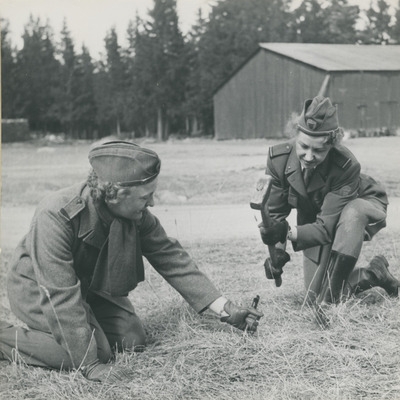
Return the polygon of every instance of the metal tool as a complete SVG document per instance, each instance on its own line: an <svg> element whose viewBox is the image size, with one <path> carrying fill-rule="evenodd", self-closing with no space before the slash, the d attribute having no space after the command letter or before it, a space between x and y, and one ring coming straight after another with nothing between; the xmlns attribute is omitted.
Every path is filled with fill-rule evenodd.
<svg viewBox="0 0 400 400"><path fill-rule="evenodd" d="M271 189L272 183L272 177L268 175L265 175L259 179L256 185L256 189L254 193L253 197L250 202L250 207L256 210L260 210L263 223L264 227L269 227L272 225L272 221L269 215L268 210L267 204ZM268 245L268 248L270 259L272 266L277 266L277 261L276 250L275 245ZM275 278L275 283L276 287L280 287L282 283L282 279L279 275L279 277ZM265 264L265 268L268 268L268 259Z"/></svg>

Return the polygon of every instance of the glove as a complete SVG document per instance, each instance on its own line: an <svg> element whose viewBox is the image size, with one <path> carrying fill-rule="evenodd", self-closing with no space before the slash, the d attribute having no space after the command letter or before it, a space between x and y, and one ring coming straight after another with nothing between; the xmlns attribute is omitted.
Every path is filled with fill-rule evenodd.
<svg viewBox="0 0 400 400"><path fill-rule="evenodd" d="M95 361L82 367L82 373L85 378L91 381L103 382L107 381L109 383L113 384L118 383L124 380L131 378L129 374L124 370L114 365L106 364L101 363L97 358Z"/></svg>
<svg viewBox="0 0 400 400"><path fill-rule="evenodd" d="M289 223L285 220L281 222L273 221L271 227L265 227L262 223L259 225L262 241L267 245L274 245L279 242L283 243L286 241L289 227Z"/></svg>
<svg viewBox="0 0 400 400"><path fill-rule="evenodd" d="M225 322L233 326L238 329L243 330L247 328L249 332L256 332L258 324L258 320L264 315L252 307L239 307L237 306L229 300L224 304L224 311L230 315L226 316L220 318L221 322Z"/></svg>
<svg viewBox="0 0 400 400"><path fill-rule="evenodd" d="M277 248L276 250L275 248L277 263L276 265L272 265L271 259L269 258L266 259L264 265L266 275L267 279L274 279L278 278L282 275L283 271L283 267L289 260L290 262L290 256L287 252L282 249Z"/></svg>

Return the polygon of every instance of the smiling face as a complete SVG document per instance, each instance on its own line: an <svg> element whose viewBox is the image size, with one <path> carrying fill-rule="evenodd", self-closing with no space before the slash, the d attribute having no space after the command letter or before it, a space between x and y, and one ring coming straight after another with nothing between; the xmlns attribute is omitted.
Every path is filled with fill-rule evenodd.
<svg viewBox="0 0 400 400"><path fill-rule="evenodd" d="M332 148L332 144L327 144L327 137L315 137L311 136L299 131L296 138L296 153L298 157L303 168L314 168L323 162L328 154L330 149Z"/></svg>
<svg viewBox="0 0 400 400"><path fill-rule="evenodd" d="M148 207L154 207L154 193L156 189L158 178L149 183L144 185L119 189L116 199L106 200L107 207L110 209L111 213L118 217L125 218L131 220L138 221L142 218L144 210Z"/></svg>

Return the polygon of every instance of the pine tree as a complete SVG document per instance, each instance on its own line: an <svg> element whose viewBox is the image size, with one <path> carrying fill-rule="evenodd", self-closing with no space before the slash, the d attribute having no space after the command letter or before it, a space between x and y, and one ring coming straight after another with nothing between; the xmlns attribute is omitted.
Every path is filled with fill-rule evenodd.
<svg viewBox="0 0 400 400"><path fill-rule="evenodd" d="M88 49L84 46L82 46L82 51L76 58L76 62L74 72L74 77L71 89L74 101L73 106L73 113L72 117L80 136L87 139L95 137L96 127L96 107L94 87L94 66Z"/></svg>
<svg viewBox="0 0 400 400"><path fill-rule="evenodd" d="M56 131L60 129L60 121L58 120L57 103L57 99L60 71L60 65L55 56L55 49L52 30L49 24L42 25L40 19L34 19L31 15L29 21L25 26L23 37L23 48L17 53L17 63L21 93L21 114L28 118L31 129L35 130L50 131Z"/></svg>
<svg viewBox="0 0 400 400"><path fill-rule="evenodd" d="M291 32L288 28L289 17L288 0L274 0L270 1L262 0L224 0L218 2L213 8L196 45L198 49L198 59L199 81L198 85L200 89L198 102L200 106L204 133L213 133L213 93L222 82L243 62L257 49L260 42L277 41L285 42L289 40Z"/></svg>
<svg viewBox="0 0 400 400"><path fill-rule="evenodd" d="M294 40L298 42L311 43L356 43L357 37L355 27L360 11L359 6L352 6L348 4L348 0L330 0L330 2L323 2L320 0L304 0L301 4L294 12L295 20L294 26L295 36Z"/></svg>
<svg viewBox="0 0 400 400"><path fill-rule="evenodd" d="M400 44L400 0L398 2L398 6L395 13L395 21L391 29L391 31L390 33L393 40L396 44Z"/></svg>
<svg viewBox="0 0 400 400"><path fill-rule="evenodd" d="M109 87L109 105L111 114L115 124L115 131L118 137L121 135L121 122L123 119L123 115L126 75L126 69L121 52L121 48L118 42L118 37L115 28L112 28L107 35L105 39L106 54L107 54L106 68L108 77Z"/></svg>
<svg viewBox="0 0 400 400"><path fill-rule="evenodd" d="M328 30L326 43L342 43L355 44L357 41L356 23L359 18L360 10L358 6L353 6L348 4L348 0L331 0L331 5L327 7L325 13L328 20Z"/></svg>
<svg viewBox="0 0 400 400"><path fill-rule="evenodd" d="M184 128L184 122L182 119L182 109L184 101L185 83L188 72L185 62L184 51L184 40L178 25L178 18L176 8L176 0L154 0L154 7L149 14L151 18L147 26L148 35L151 39L152 61L152 66L151 70L153 81L152 87L153 97L157 115L157 136L159 140L168 138L170 131L178 131Z"/></svg>
<svg viewBox="0 0 400 400"><path fill-rule="evenodd" d="M73 135L74 125L73 115L74 113L74 95L71 88L74 86L74 73L76 65L76 57L74 48L74 44L67 26L66 20L64 20L61 35L61 52L62 60L59 91L58 106L59 118L62 124L64 131L68 133L71 137Z"/></svg>
<svg viewBox="0 0 400 400"><path fill-rule="evenodd" d="M205 20L202 15L201 8L198 12L197 20L190 33L188 34L185 46L185 54L186 64L188 68L188 76L185 85L185 96L184 111L186 123L186 133L190 135L195 135L202 131L201 121L203 120L201 106L201 84L201 75L199 55L199 42L205 29Z"/></svg>
<svg viewBox="0 0 400 400"><path fill-rule="evenodd" d="M17 100L19 96L19 88L15 55L15 51L12 47L11 41L9 37L10 30L9 29L9 22L1 17L0 21L1 29L1 78L2 86L1 90L2 100L1 104L2 110L2 118L15 118L20 116L17 109Z"/></svg>
<svg viewBox="0 0 400 400"><path fill-rule="evenodd" d="M128 46L123 53L126 67L126 89L125 94L124 109L123 113L124 123L132 133L132 137L139 137L145 135L146 117L146 110L148 106L148 97L143 92L143 86L146 85L146 66L142 71L140 67L140 61L143 61L142 57L141 36L139 32L139 26L143 24L138 15L136 15L135 22L130 21L127 31Z"/></svg>
<svg viewBox="0 0 400 400"><path fill-rule="evenodd" d="M371 4L370 8L366 11L366 16L368 20L366 28L360 33L360 42L367 44L388 44L390 40L392 31L391 24L391 17L388 4L383 0L377 0L377 9Z"/></svg>

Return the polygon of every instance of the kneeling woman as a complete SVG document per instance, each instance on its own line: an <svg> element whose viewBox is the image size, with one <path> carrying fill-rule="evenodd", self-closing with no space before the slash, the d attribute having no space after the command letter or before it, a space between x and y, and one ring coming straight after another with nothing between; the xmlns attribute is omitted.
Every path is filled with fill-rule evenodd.
<svg viewBox="0 0 400 400"><path fill-rule="evenodd" d="M270 278L277 278L282 272L282 268L290 259L285 250L287 239L291 241L295 251L303 250L304 274L308 300L317 303L319 310L324 304L338 303L342 298L376 286L383 287L390 296L398 296L399 281L389 273L387 261L383 255L374 257L366 267L355 268L364 240L370 240L381 229L386 226L386 213L388 201L384 188L370 177L360 173L360 164L352 153L345 147L339 144L342 137L336 110L329 98L318 96L313 99L306 100L298 122L296 136L293 140L270 147L268 156L266 173L272 176L273 182L267 210L275 223L270 227L259 226L264 244L277 245L278 265L268 274ZM297 226L290 227L286 219L292 208L297 209Z"/></svg>

